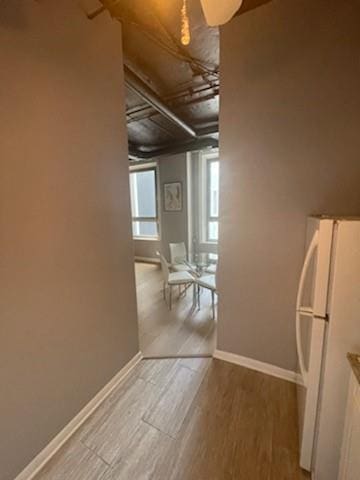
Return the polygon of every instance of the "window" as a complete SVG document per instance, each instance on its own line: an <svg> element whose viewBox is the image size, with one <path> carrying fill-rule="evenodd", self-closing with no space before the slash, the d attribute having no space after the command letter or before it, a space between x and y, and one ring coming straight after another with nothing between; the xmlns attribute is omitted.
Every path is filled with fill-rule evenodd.
<svg viewBox="0 0 360 480"><path fill-rule="evenodd" d="M156 167L146 169L130 171L130 188L131 200L132 222L133 236L143 238L158 238L158 217L157 198Z"/></svg>
<svg viewBox="0 0 360 480"><path fill-rule="evenodd" d="M207 220L206 228L206 239L210 242L218 242L219 208L219 162L218 158L210 158L206 160L206 222Z"/></svg>
<svg viewBox="0 0 360 480"><path fill-rule="evenodd" d="M218 152L203 152L200 157L199 166L198 184L199 188L199 210L198 219L200 243L218 243L219 217L219 157Z"/></svg>

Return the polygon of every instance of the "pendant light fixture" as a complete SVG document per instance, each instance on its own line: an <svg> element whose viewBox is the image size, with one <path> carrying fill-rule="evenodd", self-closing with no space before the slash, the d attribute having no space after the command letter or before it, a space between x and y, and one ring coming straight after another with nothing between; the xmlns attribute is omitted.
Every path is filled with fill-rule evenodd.
<svg viewBox="0 0 360 480"><path fill-rule="evenodd" d="M189 45L190 43L191 38L190 31L190 24L187 9L187 0L183 0L183 3L181 11L181 43L185 46Z"/></svg>
<svg viewBox="0 0 360 480"><path fill-rule="evenodd" d="M208 25L213 27L222 25L230 21L235 14L240 8L244 0L200 0L206 21ZM182 45L187 46L189 45L191 40L190 27L190 23L188 13L188 7L187 0L182 0L181 17L181 41Z"/></svg>
<svg viewBox="0 0 360 480"><path fill-rule="evenodd" d="M224 24L230 20L240 8L243 0L201 0L202 6L206 20L209 26L218 26Z"/></svg>

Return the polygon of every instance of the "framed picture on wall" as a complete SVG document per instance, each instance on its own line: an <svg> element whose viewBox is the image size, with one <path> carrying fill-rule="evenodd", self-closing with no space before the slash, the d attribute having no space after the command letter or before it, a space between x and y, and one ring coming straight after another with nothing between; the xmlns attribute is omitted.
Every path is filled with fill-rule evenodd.
<svg viewBox="0 0 360 480"><path fill-rule="evenodd" d="M182 186L181 182L175 182L171 183L164 183L164 210L169 212L174 211L182 211Z"/></svg>

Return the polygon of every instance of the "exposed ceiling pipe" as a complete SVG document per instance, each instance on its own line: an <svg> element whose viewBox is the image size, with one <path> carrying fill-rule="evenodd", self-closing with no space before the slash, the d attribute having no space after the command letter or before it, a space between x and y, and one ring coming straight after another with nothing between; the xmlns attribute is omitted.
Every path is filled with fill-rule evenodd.
<svg viewBox="0 0 360 480"><path fill-rule="evenodd" d="M191 86L186 89L164 96L163 99L168 105L178 105L180 106L187 105L186 101L191 101L194 99L201 98L199 99L205 98L210 94L217 96L219 92L219 83L215 81L213 86L203 85L199 87L195 87ZM126 111L126 115L128 116L139 113L151 111L152 107L146 103L141 105L130 108ZM200 97L204 93L205 97Z"/></svg>
<svg viewBox="0 0 360 480"><path fill-rule="evenodd" d="M196 139L197 135L194 129L190 126L168 107L156 93L133 72L126 66L124 66L125 76L125 83L128 88L138 95L145 101L158 111L165 117L180 128L190 136Z"/></svg>
<svg viewBox="0 0 360 480"><path fill-rule="evenodd" d="M204 126L199 126L199 128L196 128L196 130L198 138L203 137L207 135L217 134L219 131L219 125L218 121L214 121L216 122L210 122L207 124L202 125Z"/></svg>
<svg viewBox="0 0 360 480"><path fill-rule="evenodd" d="M196 130L198 138L192 141L186 141L180 142L170 145L166 145L159 147L142 147L129 143L129 158L137 158L148 159L168 154L182 153L188 151L200 150L209 147L214 148L218 148L218 140L207 135L217 134L219 130L218 121L201 125Z"/></svg>
<svg viewBox="0 0 360 480"><path fill-rule="evenodd" d="M206 137L208 138L197 139L189 142L185 142L168 146L157 148L150 150L142 150L130 144L129 147L129 157L132 159L150 159L165 155L170 155L179 153L183 153L191 151L202 150L206 148L218 148L218 140L212 138Z"/></svg>
<svg viewBox="0 0 360 480"><path fill-rule="evenodd" d="M146 108L139 109L135 114L131 113L126 113L127 117L127 123L137 122L141 120L145 120L150 118L157 114L158 112L148 105ZM177 104L177 107L181 108L188 107L192 105L200 104L205 101L214 100L219 94L219 90L217 90L213 93L202 97L194 98L187 102Z"/></svg>

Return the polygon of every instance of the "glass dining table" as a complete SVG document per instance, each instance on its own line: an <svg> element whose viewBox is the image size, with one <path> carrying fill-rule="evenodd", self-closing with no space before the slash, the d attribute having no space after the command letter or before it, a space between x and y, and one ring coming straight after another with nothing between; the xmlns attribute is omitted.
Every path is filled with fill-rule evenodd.
<svg viewBox="0 0 360 480"><path fill-rule="evenodd" d="M182 262L191 268L198 276L202 276L205 273L215 273L218 260L218 254L214 253L204 252L198 252L196 253L190 253L188 256L188 260L182 260Z"/></svg>

